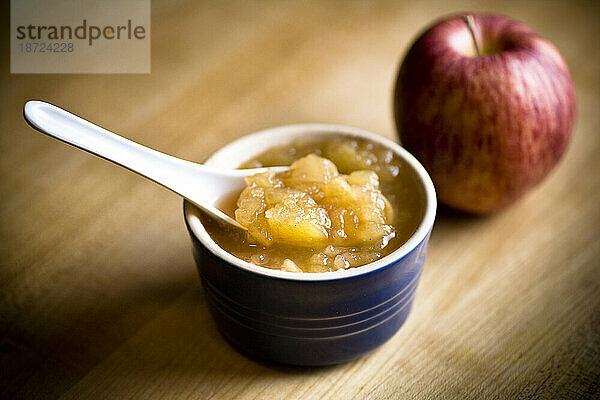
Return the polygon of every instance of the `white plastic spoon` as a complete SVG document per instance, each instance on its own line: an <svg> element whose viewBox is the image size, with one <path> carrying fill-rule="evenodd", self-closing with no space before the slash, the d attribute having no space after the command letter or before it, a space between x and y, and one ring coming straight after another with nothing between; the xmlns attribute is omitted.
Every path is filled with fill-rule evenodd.
<svg viewBox="0 0 600 400"><path fill-rule="evenodd" d="M51 104L41 101L28 101L24 107L24 117L31 126L44 133L122 166L147 178L169 189L185 198L211 215L232 225L244 229L239 223L215 207L219 200L243 189L246 185L243 178L270 169L280 172L289 169L289 167L280 167L232 170L222 170L170 156L133 142Z"/></svg>

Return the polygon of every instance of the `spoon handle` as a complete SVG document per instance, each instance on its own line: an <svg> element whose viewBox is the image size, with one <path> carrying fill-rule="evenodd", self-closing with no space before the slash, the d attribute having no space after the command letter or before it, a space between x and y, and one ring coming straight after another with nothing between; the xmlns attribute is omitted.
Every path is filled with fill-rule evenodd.
<svg viewBox="0 0 600 400"><path fill-rule="evenodd" d="M41 101L28 101L24 107L24 117L31 126L44 133L131 170L177 193L208 212L237 226L237 222L213 206L222 197L226 188L230 193L243 188L244 182L239 177L248 174L239 172L226 174L209 167L167 155L134 142L109 131L54 105Z"/></svg>

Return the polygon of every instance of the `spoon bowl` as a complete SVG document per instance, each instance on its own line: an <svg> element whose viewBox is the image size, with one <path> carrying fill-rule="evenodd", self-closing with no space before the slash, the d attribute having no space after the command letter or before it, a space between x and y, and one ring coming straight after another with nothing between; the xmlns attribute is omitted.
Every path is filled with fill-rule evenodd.
<svg viewBox="0 0 600 400"><path fill-rule="evenodd" d="M24 105L24 116L29 125L41 132L131 170L177 193L212 216L241 229L246 229L216 206L221 199L239 192L246 186L244 177L271 170L282 172L290 167L257 168L253 169L222 169L208 166L174 157L149 148L122 137L52 104L43 101L31 100Z"/></svg>

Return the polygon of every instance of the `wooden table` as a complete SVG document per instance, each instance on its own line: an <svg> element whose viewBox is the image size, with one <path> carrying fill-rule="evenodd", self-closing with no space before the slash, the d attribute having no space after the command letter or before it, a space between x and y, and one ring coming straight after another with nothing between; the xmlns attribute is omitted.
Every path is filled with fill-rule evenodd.
<svg viewBox="0 0 600 400"><path fill-rule="evenodd" d="M10 75L8 67L8 23L2 26L0 137L1 154L0 303L0 398L195 398L378 398L582 398L600 396L600 59L599 2L481 1L476 9L501 12L517 17L554 42L566 58L576 83L579 115L574 137L566 156L550 177L511 209L486 218L471 218L440 211L431 240L430 252L411 316L403 328L384 346L353 362L326 368L297 368L269 365L248 358L234 350L216 331L200 287L183 222L181 199L164 189L122 169L39 134L26 125L21 115L23 103L30 98L46 99L139 142L188 159L201 160L231 140L260 129L297 122L345 123L395 138L391 109L391 92L399 60L418 31L443 13L474 8L470 2L448 5L444 1L334 2L182 2L152 1L152 73L147 75Z"/></svg>

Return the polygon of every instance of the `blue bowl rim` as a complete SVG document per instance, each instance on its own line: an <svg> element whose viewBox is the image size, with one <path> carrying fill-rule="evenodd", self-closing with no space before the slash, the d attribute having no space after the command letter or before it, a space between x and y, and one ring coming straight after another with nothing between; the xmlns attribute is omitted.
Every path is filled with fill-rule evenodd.
<svg viewBox="0 0 600 400"><path fill-rule="evenodd" d="M200 210L188 201L184 201L184 218L191 234L209 251L217 257L240 269L269 278L297 281L327 281L343 279L364 275L390 266L394 264L417 248L428 236L433 226L437 205L435 190L431 179L423 166L419 163L417 159L397 143L384 137L361 129L341 125L325 124L297 124L275 127L249 134L231 142L213 154L204 164L218 166L231 163L232 154L236 154L236 165L227 165L231 167L235 167L264 151L279 144L288 144L301 137L305 139L307 134L314 137L343 136L361 138L376 142L393 151L405 161L416 174L423 188L425 195L425 211L420 223L413 235L401 246L385 257L365 265L344 270L316 273L305 272L301 273L270 269L253 264L236 257L216 244L204 228L199 217ZM252 152L247 150L254 148L253 144L260 144L261 150Z"/></svg>

